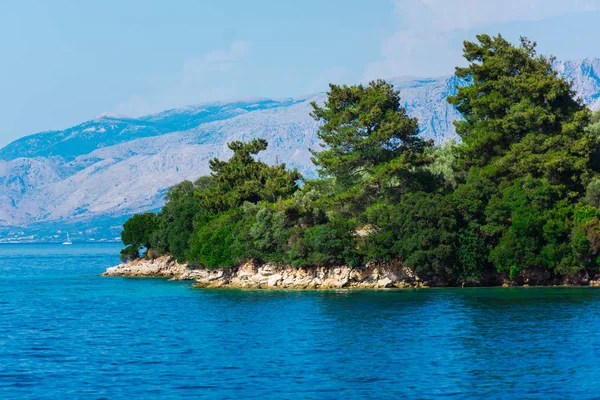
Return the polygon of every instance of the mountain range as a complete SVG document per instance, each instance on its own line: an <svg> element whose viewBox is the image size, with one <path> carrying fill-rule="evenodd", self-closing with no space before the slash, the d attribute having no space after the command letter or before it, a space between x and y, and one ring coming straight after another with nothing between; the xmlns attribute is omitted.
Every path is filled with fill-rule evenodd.
<svg viewBox="0 0 600 400"><path fill-rule="evenodd" d="M124 220L133 213L160 209L167 188L185 179L192 180L209 173L208 160L215 157L227 158L231 153L225 144L233 140L248 140L255 137L267 138L270 147L259 157L270 164L277 159L298 170L306 177L315 176L315 170L310 160L310 149L318 149L317 124L310 116L311 102L323 103L325 94L283 99L257 99L211 103L174 109L138 118L107 114L64 130L43 132L21 138L0 149L0 241L59 240L63 231L70 231L76 240L116 238ZM410 115L419 118L422 136L440 142L457 137L452 122L461 116L445 99L456 92L456 87L465 84L453 76L427 79L406 77L389 80L401 91L402 100ZM555 69L572 84L579 97L594 110L600 108L600 58L555 62Z"/></svg>

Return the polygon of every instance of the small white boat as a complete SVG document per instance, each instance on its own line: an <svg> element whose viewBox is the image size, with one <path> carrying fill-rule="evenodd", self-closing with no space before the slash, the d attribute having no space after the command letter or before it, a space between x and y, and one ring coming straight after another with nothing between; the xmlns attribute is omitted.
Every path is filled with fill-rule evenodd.
<svg viewBox="0 0 600 400"><path fill-rule="evenodd" d="M71 245L72 243L70 239L68 232L67 235L67 240L61 244L65 245Z"/></svg>

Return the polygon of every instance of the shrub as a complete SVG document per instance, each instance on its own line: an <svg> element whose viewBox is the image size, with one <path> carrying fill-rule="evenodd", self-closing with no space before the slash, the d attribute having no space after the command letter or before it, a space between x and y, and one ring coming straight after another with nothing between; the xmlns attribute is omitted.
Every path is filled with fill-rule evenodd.
<svg viewBox="0 0 600 400"><path fill-rule="evenodd" d="M198 225L190 240L189 250L186 254L187 259L193 263L198 263L208 268L232 267L242 260L238 245L243 242L241 232L244 221L241 208L236 208L227 212L220 214L205 224Z"/></svg>
<svg viewBox="0 0 600 400"><path fill-rule="evenodd" d="M125 245L131 245L138 249L142 246L148 249L152 248L152 239L158 227L158 219L156 213L145 213L141 214L136 214L125 222L123 230L121 234L122 240Z"/></svg>
<svg viewBox="0 0 600 400"><path fill-rule="evenodd" d="M293 242L290 252L290 260L293 265L314 265L318 266L331 265L341 265L346 264L354 266L360 264L361 260L356 251L356 244L353 236L354 230L354 225L352 221L336 220L327 223L311 227L299 232L297 231L296 238L292 234Z"/></svg>
<svg viewBox="0 0 600 400"><path fill-rule="evenodd" d="M130 245L120 251L120 257L121 261L126 262L128 262L139 258L139 248L136 246Z"/></svg>

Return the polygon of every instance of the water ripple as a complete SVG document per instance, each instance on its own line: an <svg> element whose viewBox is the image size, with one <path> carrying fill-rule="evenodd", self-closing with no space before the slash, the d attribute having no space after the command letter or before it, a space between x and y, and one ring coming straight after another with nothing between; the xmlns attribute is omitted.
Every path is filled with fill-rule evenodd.
<svg viewBox="0 0 600 400"><path fill-rule="evenodd" d="M117 261L118 246L30 246L0 246L0 398L173 398L196 397L223 398L471 398L596 398L600 384L600 290L564 288L425 290L344 292L280 292L195 290L187 283L150 279L101 278L97 274Z"/></svg>

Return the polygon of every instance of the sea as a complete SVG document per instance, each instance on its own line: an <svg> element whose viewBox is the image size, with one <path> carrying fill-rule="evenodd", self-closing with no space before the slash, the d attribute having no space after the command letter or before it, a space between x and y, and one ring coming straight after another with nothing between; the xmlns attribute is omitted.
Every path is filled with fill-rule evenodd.
<svg viewBox="0 0 600 400"><path fill-rule="evenodd" d="M118 264L119 244L76 244L71 245L33 244L0 244L0 399L172 399L183 398L330 399L405 398L418 399L585 399L600 398L600 290L591 288L490 288L405 290L267 291L194 289L189 282L99 276L108 267Z"/></svg>

